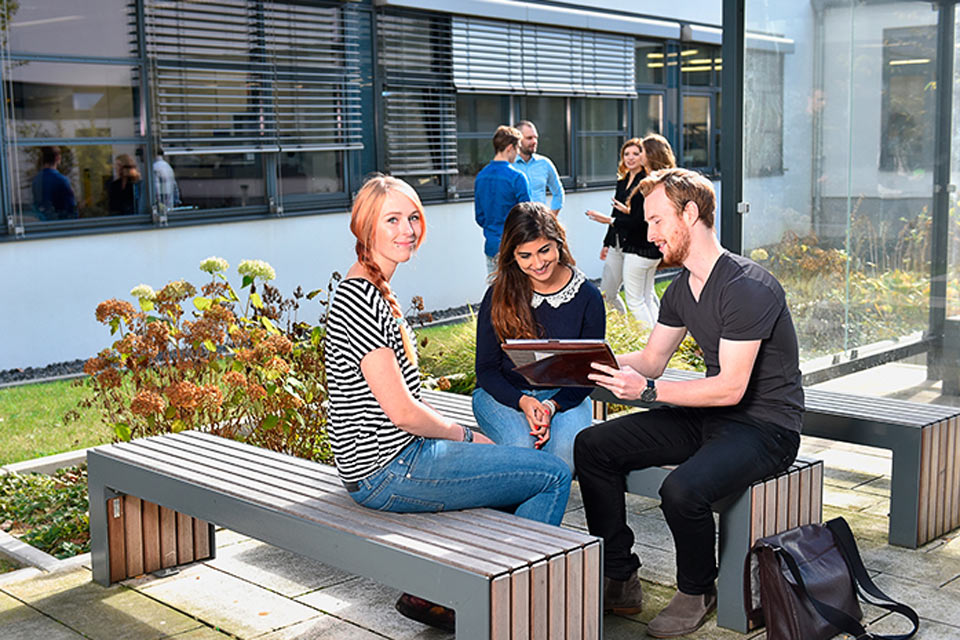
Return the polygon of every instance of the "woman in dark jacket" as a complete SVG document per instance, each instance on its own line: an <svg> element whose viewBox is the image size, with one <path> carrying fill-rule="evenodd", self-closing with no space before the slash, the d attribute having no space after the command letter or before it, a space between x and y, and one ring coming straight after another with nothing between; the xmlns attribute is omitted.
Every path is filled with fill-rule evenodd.
<svg viewBox="0 0 960 640"><path fill-rule="evenodd" d="M600 256L605 262L601 283L601 290L607 302L622 312L624 308L619 296L619 289L623 286L627 309L642 323L651 329L656 324L660 303L654 291L654 276L661 257L659 250L647 240L647 226L643 214L643 197L638 187L643 177L655 171L676 166L672 150L666 139L659 135L652 134L643 139L635 138L627 140L621 148L618 178L611 216L605 216L595 211L586 211L589 218L609 226Z"/></svg>

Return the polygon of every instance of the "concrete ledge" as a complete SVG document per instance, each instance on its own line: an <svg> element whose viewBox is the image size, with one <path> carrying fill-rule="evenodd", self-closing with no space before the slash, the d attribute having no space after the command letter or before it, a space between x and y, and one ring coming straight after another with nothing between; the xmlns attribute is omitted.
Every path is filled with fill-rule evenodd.
<svg viewBox="0 0 960 640"><path fill-rule="evenodd" d="M87 449L77 450L9 464L0 467L0 475L11 473L28 473L33 472L51 474L61 468L73 466L85 462Z"/></svg>
<svg viewBox="0 0 960 640"><path fill-rule="evenodd" d="M4 531L0 531L0 554L4 555L21 565L35 567L44 571L53 571L61 561L56 558L25 543Z"/></svg>

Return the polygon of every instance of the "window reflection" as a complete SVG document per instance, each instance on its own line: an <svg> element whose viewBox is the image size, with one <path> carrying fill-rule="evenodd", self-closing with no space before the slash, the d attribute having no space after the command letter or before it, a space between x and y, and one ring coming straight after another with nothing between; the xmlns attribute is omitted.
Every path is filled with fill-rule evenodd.
<svg viewBox="0 0 960 640"><path fill-rule="evenodd" d="M686 167L703 167L709 165L709 116L710 98L706 96L694 96L688 95L683 97L683 142L682 165Z"/></svg>
<svg viewBox="0 0 960 640"><path fill-rule="evenodd" d="M635 105L634 134L639 137L652 133L663 134L663 94L639 94Z"/></svg>
<svg viewBox="0 0 960 640"><path fill-rule="evenodd" d="M637 84L664 84L665 55L663 43L650 43L638 42L636 50L635 72Z"/></svg>
<svg viewBox="0 0 960 640"><path fill-rule="evenodd" d="M21 0L17 2L3 2L3 8L10 13L8 35L11 51L19 53L35 53L76 56L85 55L115 57L130 57L137 54L132 50L130 31L130 16L135 5L127 0L101 0L82 2L75 0Z"/></svg>
<svg viewBox="0 0 960 640"><path fill-rule="evenodd" d="M567 132L567 98L556 97L524 96L519 98L518 111L520 120L529 120L537 126L539 136L537 153L547 156L554 164L560 176L570 176L569 147Z"/></svg>
<svg viewBox="0 0 960 640"><path fill-rule="evenodd" d="M619 160L619 148L626 138L626 128L624 120L624 101L613 99L582 99L578 119L578 159L579 177L581 183L614 181Z"/></svg>
<svg viewBox="0 0 960 640"><path fill-rule="evenodd" d="M264 190L265 186L263 163L260 154L250 153L235 154L169 155L167 159L174 171L180 191L183 209L210 209L265 204Z"/></svg>
<svg viewBox="0 0 960 640"><path fill-rule="evenodd" d="M19 147L16 152L16 173L15 208L23 212L24 223L41 223L65 220L141 214L146 212L145 168L142 161L143 148L135 145L117 144L92 144L88 145L52 145Z"/></svg>
<svg viewBox="0 0 960 640"><path fill-rule="evenodd" d="M12 90L12 114L7 126L17 138L122 137L138 136L139 128L134 88L136 82L134 68L126 66L39 62L16 62L6 71Z"/></svg>
<svg viewBox="0 0 960 640"><path fill-rule="evenodd" d="M280 191L283 196L336 193L344 190L343 178L342 151L310 151L308 152L285 152L280 154L280 172L281 178Z"/></svg>

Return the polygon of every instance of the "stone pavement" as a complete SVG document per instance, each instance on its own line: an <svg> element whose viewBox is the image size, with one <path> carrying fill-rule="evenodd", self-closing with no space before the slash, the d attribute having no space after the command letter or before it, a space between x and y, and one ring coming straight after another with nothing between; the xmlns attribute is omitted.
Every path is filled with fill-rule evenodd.
<svg viewBox="0 0 960 640"><path fill-rule="evenodd" d="M122 640L236 638L266 640L320 639L339 640L446 640L453 637L404 619L392 609L399 592L227 531L219 531L216 559L184 568L178 575L161 578L146 575L105 589L91 581L88 555L64 562L52 573L29 568L0 576L0 640ZM886 545L890 460L889 451L804 437L803 451L825 460L824 519L843 514L856 534L865 562L880 587L915 607L922 617L919 640L960 640L960 535L956 531L915 551ZM667 603L675 587L672 543L656 500L628 496L629 519L637 535L636 549L644 563L641 572L645 589L645 608L639 616L605 616L604 637L608 640L643 638L647 622ZM922 367L889 366L823 385L862 393L883 388L894 376L900 383L897 395L915 400L953 403L958 399L938 397L937 386L923 381ZM764 631L741 634L717 628L714 618L690 638L762 640ZM906 631L901 621L888 619L883 610L866 605L865 617L880 634ZM567 527L585 528L579 494L575 487L564 522Z"/></svg>

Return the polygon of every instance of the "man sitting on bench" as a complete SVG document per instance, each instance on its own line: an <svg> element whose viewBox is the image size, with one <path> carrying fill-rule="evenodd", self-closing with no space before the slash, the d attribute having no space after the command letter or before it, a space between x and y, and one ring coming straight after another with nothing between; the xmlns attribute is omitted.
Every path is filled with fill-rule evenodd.
<svg viewBox="0 0 960 640"><path fill-rule="evenodd" d="M668 605L648 625L649 636L665 638L685 635L699 628L716 605L715 527L710 504L759 480L791 465L798 450L803 400L796 334L782 287L771 274L749 259L727 252L718 242L714 227L715 193L708 179L686 169L669 169L652 174L641 182L649 239L661 249L665 264L684 267L663 295L658 321L644 350L618 356L619 370L596 363L590 378L620 398L674 405L625 416L581 431L575 442L575 460L589 531L604 539L604 611L640 613L642 593L637 571L641 562L631 549L635 538L625 520L625 476L631 471L659 465L678 465L660 486L661 506L675 541L678 591ZM701 348L707 368L705 379L655 383L688 330Z"/></svg>

